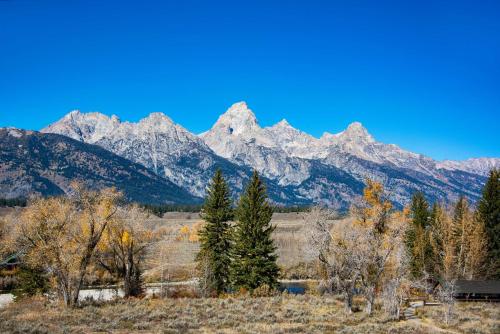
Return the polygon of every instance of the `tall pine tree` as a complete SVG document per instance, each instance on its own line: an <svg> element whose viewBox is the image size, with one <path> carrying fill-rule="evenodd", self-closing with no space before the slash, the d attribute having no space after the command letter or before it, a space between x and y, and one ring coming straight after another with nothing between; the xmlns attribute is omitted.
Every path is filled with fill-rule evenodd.
<svg viewBox="0 0 500 334"><path fill-rule="evenodd" d="M453 230L454 236L456 240L456 253L458 273L458 278L464 278L464 274L466 270L466 264L468 261L469 250L468 239L470 233L472 221L471 213L469 209L469 205L466 199L462 194L454 207L452 223L453 221Z"/></svg>
<svg viewBox="0 0 500 334"><path fill-rule="evenodd" d="M484 224L488 245L487 257L486 261L487 265L487 273L490 278L500 279L500 169L494 169L490 171L489 177L483 191L482 197L479 203L477 210L478 217Z"/></svg>
<svg viewBox="0 0 500 334"><path fill-rule="evenodd" d="M219 294L228 290L229 284L230 248L230 226L228 222L234 218L229 189L220 169L218 169L215 174L209 187L206 199L201 212L201 217L206 223L200 233L200 250L197 256L198 267L202 276L200 282L203 282L203 289L211 293Z"/></svg>
<svg viewBox="0 0 500 334"><path fill-rule="evenodd" d="M451 219L441 204L435 202L433 205L430 216L430 228L429 239L433 256L431 260L432 266L431 272L433 277L438 281L441 282L452 279L455 274L455 241L452 229Z"/></svg>
<svg viewBox="0 0 500 334"><path fill-rule="evenodd" d="M429 233L428 229L430 221L430 215L428 203L421 192L416 192L412 198L411 211L412 223L406 235L406 244L408 252L410 256L410 265L412 276L416 278L421 277L424 271L430 273L433 264L428 260L432 258L432 250L429 239Z"/></svg>
<svg viewBox="0 0 500 334"><path fill-rule="evenodd" d="M267 196L265 187L258 175L257 171L254 171L252 178L244 193L240 198L236 212L237 221L234 232L232 252L231 275L231 284L236 291L242 288L252 291L265 284L271 288L276 288L278 284L277 279L279 273L279 269L276 263L277 257L275 253L276 248L271 237L275 227L270 224L273 211L267 200Z"/></svg>

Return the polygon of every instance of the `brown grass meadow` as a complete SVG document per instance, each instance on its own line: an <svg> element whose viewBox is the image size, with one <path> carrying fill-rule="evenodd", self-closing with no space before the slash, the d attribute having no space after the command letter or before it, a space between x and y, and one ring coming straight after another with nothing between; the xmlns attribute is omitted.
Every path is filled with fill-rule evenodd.
<svg viewBox="0 0 500 334"><path fill-rule="evenodd" d="M101 304L88 304L77 308L69 309L55 303L50 303L41 298L29 299L15 303L0 311L0 333L197 333L382 333L500 333L500 307L496 304L479 303L458 305L455 320L447 326L441 323L440 306L428 306L423 310L423 320L389 321L379 309L371 318L361 311L348 316L344 314L342 299L334 296L292 295L283 294L274 297L252 298L182 298L118 300Z"/></svg>

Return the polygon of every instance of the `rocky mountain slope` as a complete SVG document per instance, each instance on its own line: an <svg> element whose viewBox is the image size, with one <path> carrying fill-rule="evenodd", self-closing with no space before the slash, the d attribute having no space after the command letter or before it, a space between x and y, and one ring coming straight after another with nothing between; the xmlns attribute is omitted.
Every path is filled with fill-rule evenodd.
<svg viewBox="0 0 500 334"><path fill-rule="evenodd" d="M406 151L395 145L377 142L359 122L354 122L345 130L337 134L326 133L319 139L293 128L285 119L273 126L263 128L259 126L255 116L245 103L236 103L221 116L210 130L200 135L217 154L241 165L251 166L271 178L276 179L283 185L301 185L304 180L316 180L318 187L324 180L311 167L312 162L336 168L347 173L359 182L363 182L367 177L376 179L384 183L392 200L401 205L406 204L414 191L423 191L432 199L447 199L454 200L458 195L463 194L474 200L479 196L485 173L477 173L475 169L455 166L445 167L432 159L419 154Z"/></svg>
<svg viewBox="0 0 500 334"><path fill-rule="evenodd" d="M5 198L26 197L30 195L59 195L70 191L70 183L74 180L79 180L86 183L90 187L94 189L113 186L124 192L125 197L130 200L146 203L190 203L197 202L201 200L169 181L160 177L147 168L116 155L98 146L83 143L61 135L53 134L45 134L33 131L28 131L11 128L0 128L0 141L2 145L0 151L0 189L1 197Z"/></svg>
<svg viewBox="0 0 500 334"><path fill-rule="evenodd" d="M116 154L141 164L196 196L203 196L207 184L216 168L222 168L234 191L239 192L248 178L251 169L255 169L265 176L273 200L278 203L287 204L323 203L328 205L344 207L362 192L363 183L368 176L384 183L392 200L399 205L407 204L414 191L424 191L430 199L454 200L462 193L474 201L478 198L488 169L500 165L500 159L474 159L464 162L445 161L438 162L428 157L404 150L395 145L377 142L359 122L353 122L346 130L336 134L326 133L319 139L292 127L285 119L271 127L261 127L254 114L243 101L230 107L207 132L196 136L161 113L154 113L137 123L122 122L115 116L109 117L99 113L82 113L75 111L41 131L47 133L58 133L86 143L96 144Z"/></svg>
<svg viewBox="0 0 500 334"><path fill-rule="evenodd" d="M494 168L500 168L500 159L496 158L472 158L465 160L461 161L447 160L437 163L437 167L440 169L453 170L458 170L480 175L488 176L490 170Z"/></svg>
<svg viewBox="0 0 500 334"><path fill-rule="evenodd" d="M138 123L122 122L115 116L110 117L97 113L81 113L77 111L73 111L57 122L41 131L47 133L57 133L84 142L98 145L114 153L143 165L159 175L168 179L197 196L203 196L208 181L217 167L221 167L228 176L238 175L245 178L248 170L243 170L216 155L205 144L202 140L179 125L173 123L171 119L161 113L154 113L143 119ZM237 188L241 188L242 184L236 184ZM232 180L237 183L242 180Z"/></svg>
<svg viewBox="0 0 500 334"><path fill-rule="evenodd" d="M116 154L141 164L163 177L186 189L195 196L204 196L206 187L217 168L221 168L231 187L234 197L237 196L250 176L254 166L226 159L226 157L217 155L201 138L191 133L161 113L154 113L136 123L122 122L115 116L109 117L99 113L81 113L74 110L57 122L43 129L42 133L57 133L84 142L98 145ZM281 204L308 204L314 201L330 204L339 202L341 206L347 205L347 201L362 189L362 184L334 166L322 166L318 161L304 161L303 159L289 158L284 154L281 158L290 163L287 168L291 175L299 178L294 182L282 181L277 170L275 174L263 173L272 201ZM324 180L321 189L314 184L306 173L311 170L322 170ZM277 168L282 167L282 162L276 161ZM275 151L269 150L269 154L274 155ZM303 171L296 171L303 165ZM297 165L293 164L296 159Z"/></svg>

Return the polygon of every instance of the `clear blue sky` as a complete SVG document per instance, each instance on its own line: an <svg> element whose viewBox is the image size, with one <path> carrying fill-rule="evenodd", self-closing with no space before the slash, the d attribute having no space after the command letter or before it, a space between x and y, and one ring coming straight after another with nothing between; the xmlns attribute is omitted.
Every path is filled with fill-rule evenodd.
<svg viewBox="0 0 500 334"><path fill-rule="evenodd" d="M494 1L355 1L190 1L4 0L0 0L0 126L40 129L73 109L116 114L123 120L135 121L154 111L161 111L193 132L199 133L209 128L226 108L236 101L246 100L263 125L270 125L284 118L296 127L319 137L324 131L339 132L353 121L360 121L379 140L439 159L490 156L500 157L500 1Z"/></svg>

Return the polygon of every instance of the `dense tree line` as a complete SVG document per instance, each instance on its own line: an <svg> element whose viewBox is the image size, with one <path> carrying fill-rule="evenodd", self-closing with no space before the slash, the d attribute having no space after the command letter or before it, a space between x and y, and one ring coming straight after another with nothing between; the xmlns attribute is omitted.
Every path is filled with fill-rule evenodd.
<svg viewBox="0 0 500 334"><path fill-rule="evenodd" d="M27 199L22 197L17 197L19 198L14 198L8 199L4 198L0 198L0 207L25 207L27 204Z"/></svg>
<svg viewBox="0 0 500 334"><path fill-rule="evenodd" d="M141 204L141 208L142 207L149 212L159 217L163 217L164 214L168 212L179 212L198 213L202 212L203 204L165 204L161 205L157 204ZM307 212L312 208L309 206L292 206L272 205L273 212L280 213L296 213Z"/></svg>
<svg viewBox="0 0 500 334"><path fill-rule="evenodd" d="M193 205L185 204L186 205L180 204L165 204L161 205L157 204L143 204L140 206L149 212L159 217L163 217L164 214L168 212L181 212L196 213L201 211L202 205L192 204Z"/></svg>
<svg viewBox="0 0 500 334"><path fill-rule="evenodd" d="M273 212L278 213L295 213L308 212L311 210L311 206L281 206L277 205L279 206L273 206Z"/></svg>
<svg viewBox="0 0 500 334"><path fill-rule="evenodd" d="M465 197L461 196L455 204L448 208L440 203L434 203L431 208L422 193L416 193L413 197L410 208L411 216L411 223L406 236L406 243L409 256L411 273L414 278L428 277L436 282L442 282L457 279L499 279L500 244L499 240L500 226L500 192L499 171L495 169L490 172L489 178L484 188L482 197L475 210L470 205Z"/></svg>

